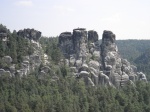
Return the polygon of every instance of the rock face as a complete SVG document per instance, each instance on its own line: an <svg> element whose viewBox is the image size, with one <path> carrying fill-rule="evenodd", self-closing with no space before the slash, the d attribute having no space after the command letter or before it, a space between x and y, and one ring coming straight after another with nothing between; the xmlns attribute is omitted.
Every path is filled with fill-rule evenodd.
<svg viewBox="0 0 150 112"><path fill-rule="evenodd" d="M98 40L98 35L96 31L91 30L87 32L86 29L82 28L78 28L73 30L73 34L70 32L65 32L60 34L59 39L59 45L67 60L69 60L69 65L73 74L76 74L76 77L85 79L84 80L86 85L93 85L91 86L100 85L108 85L113 86L118 88L123 86L129 83L133 82L137 80L142 80L146 82L146 78L145 74L141 73L137 73L137 68L129 63L126 59L121 58L120 54L119 56L117 45L115 44L116 36L110 31L104 31L102 37L102 43L100 44Z"/></svg>
<svg viewBox="0 0 150 112"><path fill-rule="evenodd" d="M59 46L60 48L63 52L64 56L68 58L71 53L72 55L74 51L73 50L73 45L72 36L71 32L64 32L60 34L59 37Z"/></svg>
<svg viewBox="0 0 150 112"><path fill-rule="evenodd" d="M31 41L31 39L35 41L38 41L41 36L41 32L33 29L26 29L22 30L19 30L17 33L18 35L23 37L26 38L30 39Z"/></svg>
<svg viewBox="0 0 150 112"><path fill-rule="evenodd" d="M44 53L44 52L39 42L38 41L41 36L41 32L38 31L33 29L23 29L25 30L20 30L17 32L18 36L24 37L25 38L31 41L28 41L31 46L33 47L33 51L32 54L24 56L21 57L23 58L21 64L20 62L20 67L16 67L17 65L12 63L13 59L9 56L6 56L2 57L3 62L5 65L6 63L8 67L7 69L3 68L1 69L0 67L0 76L5 75L13 76L17 76L22 77L27 75L35 71L36 69L36 68L40 67L41 63L43 65L43 69L42 67L41 70L39 74L40 75L43 71L46 74L47 73L51 70L50 69L47 65L49 64L48 60L48 56L45 54Z"/></svg>
<svg viewBox="0 0 150 112"><path fill-rule="evenodd" d="M98 41L98 35L96 31L91 30L89 31L88 32L88 41L93 43L94 42Z"/></svg>
<svg viewBox="0 0 150 112"><path fill-rule="evenodd" d="M86 60L88 52L87 47L88 47L87 44L88 40L87 42L88 38L87 40L87 31L83 28L84 29L79 28L78 29L74 29L73 32L73 48L75 52L76 56L75 56L77 60L81 60L82 62L82 63Z"/></svg>

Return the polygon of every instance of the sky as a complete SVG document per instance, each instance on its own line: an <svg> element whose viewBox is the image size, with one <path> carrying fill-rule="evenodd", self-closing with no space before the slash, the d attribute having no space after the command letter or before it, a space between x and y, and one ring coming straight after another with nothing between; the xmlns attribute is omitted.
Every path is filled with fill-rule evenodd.
<svg viewBox="0 0 150 112"><path fill-rule="evenodd" d="M2 24L12 31L14 30L18 30L26 28L33 28L37 30L41 31L43 36L51 37L52 36L58 36L62 32L68 31L72 32L74 28L86 28L86 30L93 30L97 31L100 39L102 38L102 34L104 30L109 30L116 34L116 39L150 39L150 0L0 0L0 24Z"/></svg>

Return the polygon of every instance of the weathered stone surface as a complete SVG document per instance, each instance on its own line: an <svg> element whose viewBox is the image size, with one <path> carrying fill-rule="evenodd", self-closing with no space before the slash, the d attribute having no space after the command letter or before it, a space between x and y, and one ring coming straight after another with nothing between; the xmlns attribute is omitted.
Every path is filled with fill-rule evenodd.
<svg viewBox="0 0 150 112"><path fill-rule="evenodd" d="M7 33L0 32L0 39L3 41L7 41L8 36Z"/></svg>
<svg viewBox="0 0 150 112"><path fill-rule="evenodd" d="M88 85L92 86L96 86L95 85L92 80L92 79L88 77Z"/></svg>
<svg viewBox="0 0 150 112"><path fill-rule="evenodd" d="M78 70L78 72L85 71L89 72L89 69L87 64L83 64Z"/></svg>
<svg viewBox="0 0 150 112"><path fill-rule="evenodd" d="M5 63L10 64L11 64L12 60L13 59L9 56L5 56L2 58Z"/></svg>
<svg viewBox="0 0 150 112"><path fill-rule="evenodd" d="M100 56L100 52L99 51L95 51L93 52L94 60L99 61L101 59Z"/></svg>
<svg viewBox="0 0 150 112"><path fill-rule="evenodd" d="M80 77L88 77L89 76L89 72L85 71L81 71L79 74Z"/></svg>
<svg viewBox="0 0 150 112"><path fill-rule="evenodd" d="M82 66L82 60L76 60L75 65L78 69L79 68Z"/></svg>
<svg viewBox="0 0 150 112"><path fill-rule="evenodd" d="M99 78L98 75L97 75L92 71L91 70L92 79L95 81L93 81L95 85L98 85Z"/></svg>
<svg viewBox="0 0 150 112"><path fill-rule="evenodd" d="M94 42L98 41L98 35L96 31L92 30L91 30L89 31L88 32L88 41L90 42Z"/></svg>
<svg viewBox="0 0 150 112"><path fill-rule="evenodd" d="M19 30L17 33L19 36L30 39L31 40L38 41L41 36L41 32L33 29L26 29L22 30Z"/></svg>
<svg viewBox="0 0 150 112"><path fill-rule="evenodd" d="M11 75L10 71L5 71L4 69L0 69L0 76L7 75L7 76L11 76Z"/></svg>
<svg viewBox="0 0 150 112"><path fill-rule="evenodd" d="M141 72L139 72L137 73L139 80L141 80L147 82L147 79L145 74Z"/></svg>
<svg viewBox="0 0 150 112"><path fill-rule="evenodd" d="M99 77L99 81L98 81L100 85L109 85L109 77L103 73L100 73Z"/></svg>
<svg viewBox="0 0 150 112"><path fill-rule="evenodd" d="M86 60L88 52L88 46L87 31L83 28L77 28L79 29L74 29L73 32L73 48L75 52L76 56L76 59L81 59L83 63L85 60Z"/></svg>
<svg viewBox="0 0 150 112"><path fill-rule="evenodd" d="M70 66L74 66L75 64L76 59L75 58L73 55L71 55L69 60L69 64Z"/></svg>
<svg viewBox="0 0 150 112"><path fill-rule="evenodd" d="M63 51L64 56L67 58L69 58L69 55L74 53L73 46L73 41L71 32L64 32L60 34L59 37L59 46L61 50L62 51Z"/></svg>
<svg viewBox="0 0 150 112"><path fill-rule="evenodd" d="M103 35L102 42L106 44L107 45L114 43L116 38L115 34L114 34L110 31L108 31L104 30Z"/></svg>
<svg viewBox="0 0 150 112"><path fill-rule="evenodd" d="M89 67L93 67L94 69L98 69L99 70L100 65L98 61L97 61L92 60L88 63Z"/></svg>
<svg viewBox="0 0 150 112"><path fill-rule="evenodd" d="M41 72L42 71L46 73L47 73L51 71L51 68L49 66L45 66L41 68Z"/></svg>
<svg viewBox="0 0 150 112"><path fill-rule="evenodd" d="M121 58L121 57L118 52L118 48L116 44L115 45L116 36L110 31L104 31L102 36L102 43L100 44L98 40L98 36L97 32L93 31L92 30L88 32L88 37L86 29L82 28L78 28L73 30L73 34L69 32L67 32L60 34L59 39L59 46L61 46L62 52L68 56L64 56L69 60L69 65L71 68L71 70L75 75L76 73L78 78L83 78L85 82L86 85L97 85L107 85L114 86L117 88L124 86L128 83L132 81L133 82L137 80L142 80L147 81L146 76L140 73L137 76L137 68L129 63L126 59ZM74 51L75 52L70 52L70 49ZM68 45L69 45L74 47L68 47Z"/></svg>

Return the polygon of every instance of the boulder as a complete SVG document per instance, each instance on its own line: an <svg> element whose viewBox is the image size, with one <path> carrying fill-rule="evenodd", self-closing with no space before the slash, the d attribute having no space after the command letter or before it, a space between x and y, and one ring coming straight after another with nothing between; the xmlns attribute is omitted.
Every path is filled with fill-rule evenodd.
<svg viewBox="0 0 150 112"><path fill-rule="evenodd" d="M4 56L3 59L4 62L8 64L11 64L12 60L13 59L9 56Z"/></svg>
<svg viewBox="0 0 150 112"><path fill-rule="evenodd" d="M51 71L51 68L49 66L45 66L41 68L41 72L42 71L46 73L47 73Z"/></svg>
<svg viewBox="0 0 150 112"><path fill-rule="evenodd" d="M75 60L74 56L70 56L69 64L70 66L74 66L75 64L76 58Z"/></svg>
<svg viewBox="0 0 150 112"><path fill-rule="evenodd" d="M137 74L139 78L139 80L141 80L147 82L147 80L146 75L142 72L137 72Z"/></svg>
<svg viewBox="0 0 150 112"><path fill-rule="evenodd" d="M83 64L78 70L78 72L85 71L89 72L89 69L87 64Z"/></svg>
<svg viewBox="0 0 150 112"><path fill-rule="evenodd" d="M88 77L89 76L89 72L85 71L81 71L79 74L79 77Z"/></svg>
<svg viewBox="0 0 150 112"><path fill-rule="evenodd" d="M89 67L93 67L95 69L99 70L100 66L98 61L96 61L92 60L88 63Z"/></svg>
<svg viewBox="0 0 150 112"><path fill-rule="evenodd" d="M79 68L82 66L82 60L76 60L75 65L78 69Z"/></svg>
<svg viewBox="0 0 150 112"><path fill-rule="evenodd" d="M95 51L93 52L94 60L99 61L100 59L100 52L99 51Z"/></svg>

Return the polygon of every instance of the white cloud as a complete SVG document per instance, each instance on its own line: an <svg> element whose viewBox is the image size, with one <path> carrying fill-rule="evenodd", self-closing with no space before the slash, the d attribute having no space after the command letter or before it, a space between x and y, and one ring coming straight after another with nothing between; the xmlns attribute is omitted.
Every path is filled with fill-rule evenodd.
<svg viewBox="0 0 150 112"><path fill-rule="evenodd" d="M58 11L62 14L64 14L68 12L74 12L76 10L70 7L68 7L61 5L56 5L52 7L54 8L54 9Z"/></svg>
<svg viewBox="0 0 150 112"><path fill-rule="evenodd" d="M113 15L109 17L103 18L102 17L101 21L111 23L117 23L121 21L120 15L116 13L116 14Z"/></svg>
<svg viewBox="0 0 150 112"><path fill-rule="evenodd" d="M30 0L22 0L15 3L17 6L25 6L29 7L33 6L33 2Z"/></svg>

